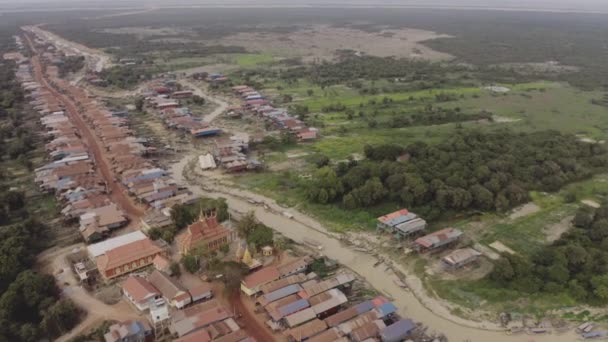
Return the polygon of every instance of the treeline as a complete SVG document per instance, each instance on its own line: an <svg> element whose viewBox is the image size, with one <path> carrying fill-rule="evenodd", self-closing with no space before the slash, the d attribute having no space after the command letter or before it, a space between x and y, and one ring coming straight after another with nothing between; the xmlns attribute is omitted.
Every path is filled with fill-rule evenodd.
<svg viewBox="0 0 608 342"><path fill-rule="evenodd" d="M401 82L409 85L409 90L440 88L450 83L455 84L460 84L461 80L446 77L447 72L465 72L468 68L452 65L445 65L417 59L385 57L365 56L360 57L352 56L336 62L324 62L310 66L303 66L277 71L277 76L285 80L292 80L304 77L321 86L328 86L351 82L357 88L357 80L397 79ZM263 71L261 75L268 75Z"/></svg>
<svg viewBox="0 0 608 342"><path fill-rule="evenodd" d="M532 190L555 191L567 183L586 178L608 166L608 154L605 148L599 145L580 142L576 137L553 131L546 131L530 133L516 133L508 130L486 133L475 130L457 132L454 136L436 145L428 145L420 141L405 147L394 145L365 146L366 160L341 162L334 167L322 167L304 187L309 201L320 203L336 203L348 209L370 207L385 203L411 208L430 220L437 218L446 211L487 210L503 211L528 201L528 192Z"/></svg>
<svg viewBox="0 0 608 342"><path fill-rule="evenodd" d="M562 293L567 293L577 300L581 300L596 304L608 303L608 207L604 206L596 209L583 205L578 211L572 222L574 226L551 245L544 247L529 259L516 255L505 254L495 265L493 272L489 276L498 286L508 288L527 293L535 293L539 291L553 294Z"/></svg>
<svg viewBox="0 0 608 342"><path fill-rule="evenodd" d="M28 155L36 146L35 130L35 121L30 110L24 107L23 93L14 75L16 65L5 61L0 67L0 146L0 337L0 341L37 341L54 338L70 330L79 321L80 311L70 300L62 300L53 275L43 275L32 271L38 253L49 246L50 236L48 227L34 218L38 214L28 211L27 201L31 200L21 189L15 190L16 181L14 172L19 172L18 165L13 164L15 159L20 161L23 167L31 168L32 164ZM3 42L0 46L10 46L11 44ZM13 39L9 35L4 39ZM0 49L0 54L6 50Z"/></svg>
<svg viewBox="0 0 608 342"><path fill-rule="evenodd" d="M63 58L62 62L58 64L59 73L60 77L63 77L70 73L76 72L80 70L84 67L85 61L84 56L68 56Z"/></svg>
<svg viewBox="0 0 608 342"><path fill-rule="evenodd" d="M106 81L108 86L119 87L117 88L125 89L133 87L143 81L150 80L154 74L144 66L140 65L135 65L133 66L115 66L103 70L99 73L99 77Z"/></svg>
<svg viewBox="0 0 608 342"><path fill-rule="evenodd" d="M460 108L449 108L435 107L429 104L420 112L417 112L411 115L393 115L385 125L391 128L399 128L411 126L422 126L443 124L457 122L461 122L477 120L493 120L491 113L484 111L472 114L463 113Z"/></svg>

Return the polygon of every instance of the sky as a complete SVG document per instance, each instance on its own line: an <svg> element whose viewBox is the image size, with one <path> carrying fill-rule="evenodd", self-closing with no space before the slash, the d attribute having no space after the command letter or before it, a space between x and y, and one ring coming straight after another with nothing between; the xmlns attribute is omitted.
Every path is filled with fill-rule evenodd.
<svg viewBox="0 0 608 342"><path fill-rule="evenodd" d="M151 6L163 7L197 5L202 6L228 6L233 7L250 6L297 7L301 6L362 7L393 7L397 6L431 8L483 8L566 11L578 11L591 12L595 11L608 12L608 0L108 0L104 1L94 0L0 0L0 7L9 8L39 7L37 8L67 8L72 7L85 8L130 7L128 8Z"/></svg>

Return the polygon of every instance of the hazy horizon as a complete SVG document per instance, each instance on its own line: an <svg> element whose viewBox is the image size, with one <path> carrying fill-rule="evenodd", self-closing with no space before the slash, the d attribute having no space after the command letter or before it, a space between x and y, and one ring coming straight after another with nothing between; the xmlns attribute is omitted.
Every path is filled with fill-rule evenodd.
<svg viewBox="0 0 608 342"><path fill-rule="evenodd" d="M371 4L369 0L235 0L171 0L167 1L155 0L111 0L102 2L98 1L66 0L0 0L0 8L6 10L20 10L97 9L128 8L157 7L163 8L193 6L216 7L346 7L401 7L432 8L479 9L523 10L589 12L608 12L608 0L500 0L378 0Z"/></svg>

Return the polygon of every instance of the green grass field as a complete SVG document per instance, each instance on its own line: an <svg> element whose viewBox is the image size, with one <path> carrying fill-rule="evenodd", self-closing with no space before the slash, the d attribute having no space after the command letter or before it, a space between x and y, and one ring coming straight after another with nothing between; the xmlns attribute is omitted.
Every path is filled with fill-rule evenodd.
<svg viewBox="0 0 608 342"><path fill-rule="evenodd" d="M258 66L258 65L272 62L274 60L272 55L267 53L260 53L256 54L236 54L232 55L236 64L240 67L244 68Z"/></svg>

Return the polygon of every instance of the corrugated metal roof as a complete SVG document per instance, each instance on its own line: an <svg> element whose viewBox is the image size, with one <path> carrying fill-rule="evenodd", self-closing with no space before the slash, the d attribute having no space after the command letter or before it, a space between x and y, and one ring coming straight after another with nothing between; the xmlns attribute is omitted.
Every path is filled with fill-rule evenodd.
<svg viewBox="0 0 608 342"><path fill-rule="evenodd" d="M261 301L259 302L263 305L273 302L277 300L299 292L303 288L298 284L292 284L280 289L274 291L263 296Z"/></svg>
<svg viewBox="0 0 608 342"><path fill-rule="evenodd" d="M316 318L316 314L313 308L308 308L290 315L285 317L286 322L288 326L288 327L292 328Z"/></svg>
<svg viewBox="0 0 608 342"><path fill-rule="evenodd" d="M404 319L406 320L401 320L389 326L382 330L380 334L383 342L396 342L401 340L405 338L415 327L415 325L413 321L409 319Z"/></svg>
<svg viewBox="0 0 608 342"><path fill-rule="evenodd" d="M288 334L293 340L297 341L301 341L310 337L314 336L323 331L327 329L327 326L324 321L316 319L303 325L293 329L289 330Z"/></svg>
<svg viewBox="0 0 608 342"><path fill-rule="evenodd" d="M385 303L376 309L380 315L380 317L384 317L397 311L397 307L392 303Z"/></svg>
<svg viewBox="0 0 608 342"><path fill-rule="evenodd" d="M345 295L340 291L336 289L332 290L332 297L329 299L312 307L316 314L319 315L327 311L337 307L347 302L348 301Z"/></svg>
<svg viewBox="0 0 608 342"><path fill-rule="evenodd" d="M386 327L386 326L382 320L378 320L371 322L367 323L360 327L352 331L350 335L352 340L355 342L360 342L364 341L369 338L373 338L379 335L379 332Z"/></svg>
<svg viewBox="0 0 608 342"><path fill-rule="evenodd" d="M302 299L284 306L279 308L277 310L280 316L279 318L282 318L291 314L309 307L310 306L309 302L305 299Z"/></svg>
<svg viewBox="0 0 608 342"><path fill-rule="evenodd" d="M395 226L395 229L399 230L405 234L409 234L422 230L426 228L427 222L424 220L420 218L416 218L399 224Z"/></svg>

